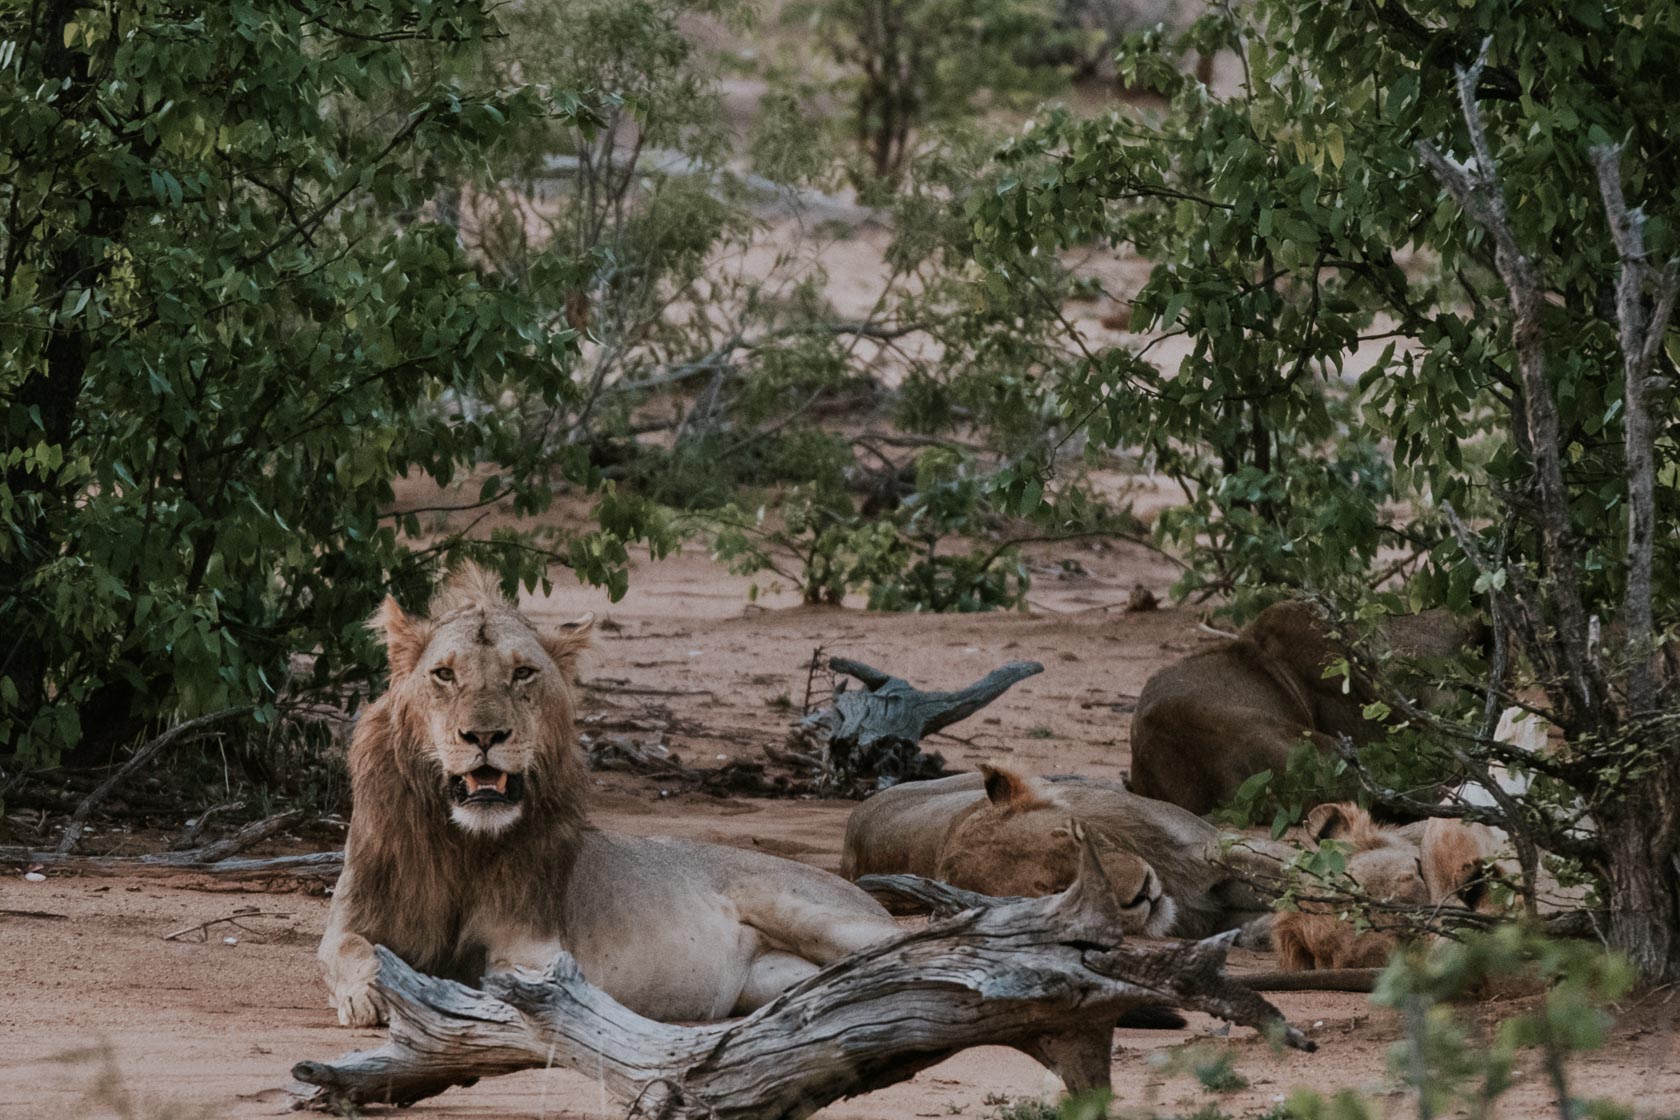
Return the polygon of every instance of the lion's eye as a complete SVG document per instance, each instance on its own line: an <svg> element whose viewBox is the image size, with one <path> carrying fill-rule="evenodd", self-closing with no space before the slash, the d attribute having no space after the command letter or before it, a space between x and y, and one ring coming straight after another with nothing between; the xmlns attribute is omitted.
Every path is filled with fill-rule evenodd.
<svg viewBox="0 0 1680 1120"><path fill-rule="evenodd" d="M455 675L449 667L443 666L439 666L432 671L432 677L437 681L441 683L449 683L455 680Z"/></svg>
<svg viewBox="0 0 1680 1120"><path fill-rule="evenodd" d="M520 666L515 668L513 675L513 681L518 682L527 681L536 675L536 668L529 666Z"/></svg>

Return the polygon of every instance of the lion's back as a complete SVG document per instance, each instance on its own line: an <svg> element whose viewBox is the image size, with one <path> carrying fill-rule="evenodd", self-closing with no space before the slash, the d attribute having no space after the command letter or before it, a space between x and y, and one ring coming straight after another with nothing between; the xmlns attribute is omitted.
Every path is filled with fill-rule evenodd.
<svg viewBox="0 0 1680 1120"><path fill-rule="evenodd" d="M874 795L856 808L848 819L840 873L849 880L870 874L914 874L933 878L945 839L963 816L972 811L985 799L983 779L977 772L928 781L902 783Z"/></svg>

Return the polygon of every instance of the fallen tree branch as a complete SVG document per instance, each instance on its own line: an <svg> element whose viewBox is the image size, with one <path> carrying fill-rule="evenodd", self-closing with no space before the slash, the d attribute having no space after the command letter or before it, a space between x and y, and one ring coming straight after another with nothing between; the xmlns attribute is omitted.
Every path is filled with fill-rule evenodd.
<svg viewBox="0 0 1680 1120"><path fill-rule="evenodd" d="M327 880L336 879L343 867L343 851L332 851L253 859L223 859L211 862L182 860L180 852L128 857L103 857L64 855L18 847L0 847L0 864L31 866L85 874L134 876L200 873L233 880L259 878L278 875Z"/></svg>
<svg viewBox="0 0 1680 1120"><path fill-rule="evenodd" d="M970 910L1023 901L1014 897L986 895L952 886L941 881L908 874L876 874L859 877L855 883L894 913L928 913L940 918Z"/></svg>
<svg viewBox="0 0 1680 1120"><path fill-rule="evenodd" d="M1317 969L1297 971L1273 971L1254 973L1229 973L1231 980L1258 992L1334 991L1368 993L1374 990L1378 978L1383 970L1378 968L1344 968L1340 969Z"/></svg>
<svg viewBox="0 0 1680 1120"><path fill-rule="evenodd" d="M210 927L223 924L230 924L263 941L266 937L258 931L252 930L242 924L242 920L258 918L292 918L291 912L277 912L263 911L256 907L244 907L229 915L209 920L179 929L163 936L162 940L171 941L180 939L190 934L199 933L201 942L208 940Z"/></svg>
<svg viewBox="0 0 1680 1120"><path fill-rule="evenodd" d="M211 728L251 713L252 707L244 706L205 715L173 726L136 749L127 761L84 798L72 813L62 833L55 851L62 856L71 852L82 834L82 830L95 808L103 801L132 773L148 763L165 749L181 742L190 740L208 732Z"/></svg>
<svg viewBox="0 0 1680 1120"><path fill-rule="evenodd" d="M245 850L304 820L309 815L306 810L299 808L284 811L264 819L247 823L229 836L199 847L165 854L164 862L177 861L184 864L199 863L215 863Z"/></svg>
<svg viewBox="0 0 1680 1120"><path fill-rule="evenodd" d="M672 696L703 696L715 698L714 690L699 688L664 688L652 686L635 685L625 681L599 679L579 682L583 688L590 691L615 693L629 695Z"/></svg>
<svg viewBox="0 0 1680 1120"><path fill-rule="evenodd" d="M390 1015L390 1040L378 1049L349 1054L333 1062L304 1061L293 1068L311 1107L341 1109L376 1103L408 1104L483 1077L558 1065L593 1077L634 1115L674 1120L799 1120L834 1101L895 1083L975 1045L1009 1045L1060 1067L1070 1088L1107 1085L1110 1025L1128 1011L1161 1004L1201 1011L1267 1032L1299 1050L1316 1048L1261 996L1222 972L1232 934L1197 942L1125 943L1111 890L1088 841L1075 882L1065 893L966 911L837 961L743 1020L687 1026L654 1022L630 1011L584 980L571 956L562 953L540 977L527 973L487 978L484 992L417 973L384 948L378 949L378 992Z"/></svg>
<svg viewBox="0 0 1680 1120"><path fill-rule="evenodd" d="M860 797L883 783L943 776L943 758L921 752L920 740L977 712L1021 680L1044 671L1038 662L1014 662L1001 666L966 688L947 692L921 692L906 681L862 663L836 657L828 663L833 672L852 677L866 685L862 691L837 690L831 706L806 718L804 726L824 736L825 793Z"/></svg>

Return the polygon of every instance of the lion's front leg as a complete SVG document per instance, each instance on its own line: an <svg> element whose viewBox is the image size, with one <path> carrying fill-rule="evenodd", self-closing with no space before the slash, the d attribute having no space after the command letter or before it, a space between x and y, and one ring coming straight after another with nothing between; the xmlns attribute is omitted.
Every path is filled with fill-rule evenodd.
<svg viewBox="0 0 1680 1120"><path fill-rule="evenodd" d="M488 945L485 976L524 971L542 973L566 947L557 939L535 935L525 936L509 936Z"/></svg>
<svg viewBox="0 0 1680 1120"><path fill-rule="evenodd" d="M385 1020L385 1011L373 987L378 970L372 941L348 928L354 881L347 850L345 865L334 891L326 929L317 954L329 992L329 1006L334 1008L342 1025L349 1027L369 1027L378 1025Z"/></svg>
<svg viewBox="0 0 1680 1120"><path fill-rule="evenodd" d="M356 933L328 931L318 953L329 992L329 1003L336 1011L341 1025L349 1027L373 1027L385 1021L385 1010L373 986L378 970L373 943Z"/></svg>

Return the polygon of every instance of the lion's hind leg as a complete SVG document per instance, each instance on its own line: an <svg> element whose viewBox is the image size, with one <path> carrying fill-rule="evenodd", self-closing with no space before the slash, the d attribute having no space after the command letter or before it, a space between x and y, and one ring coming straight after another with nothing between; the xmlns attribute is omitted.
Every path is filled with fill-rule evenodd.
<svg viewBox="0 0 1680 1120"><path fill-rule="evenodd" d="M792 986L817 972L820 966L794 954L778 950L768 950L759 954L752 962L744 985L733 1008L733 1015L746 1015L768 1003Z"/></svg>

